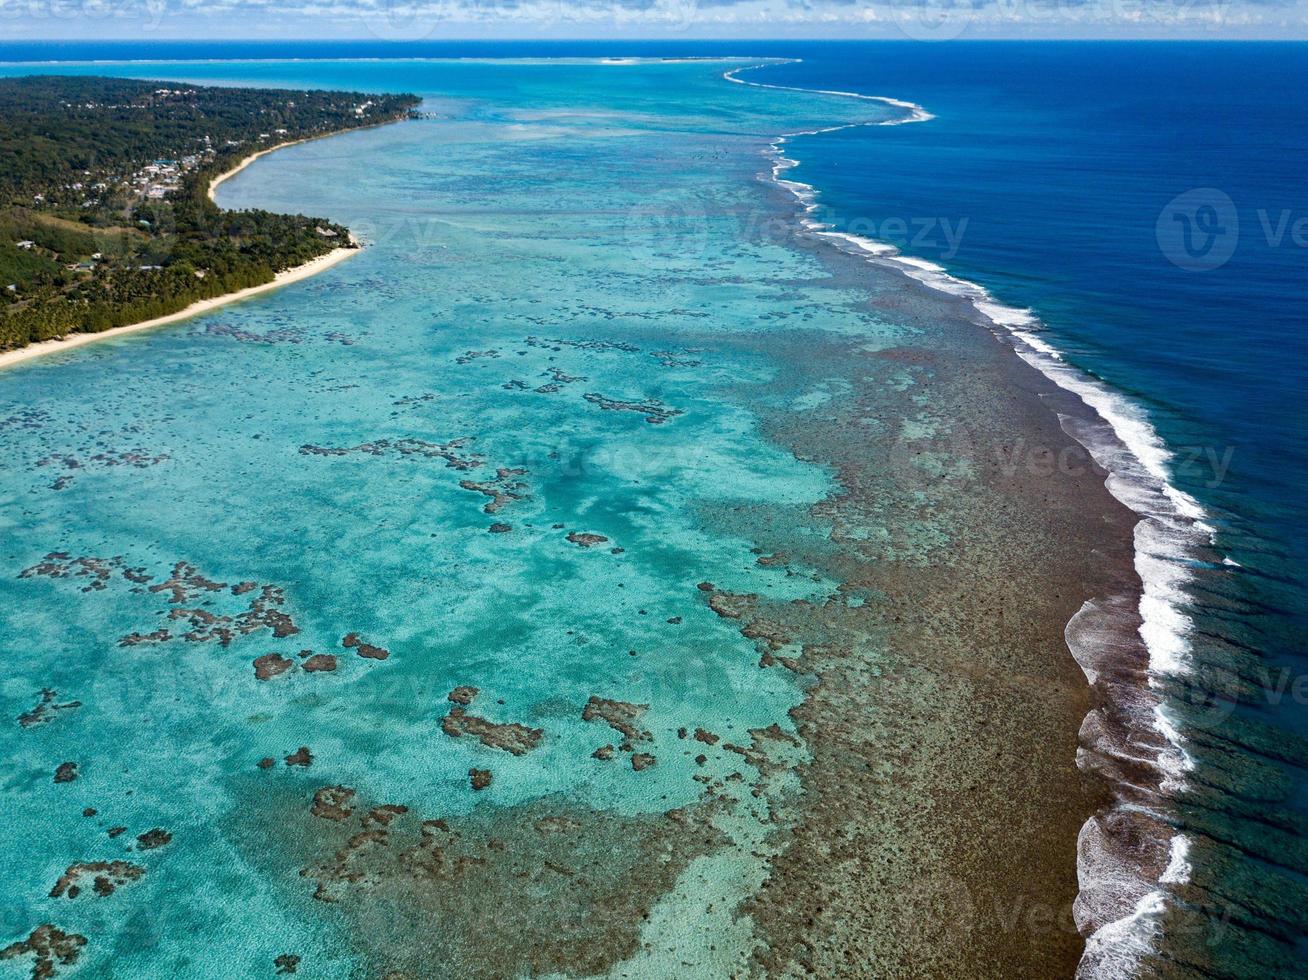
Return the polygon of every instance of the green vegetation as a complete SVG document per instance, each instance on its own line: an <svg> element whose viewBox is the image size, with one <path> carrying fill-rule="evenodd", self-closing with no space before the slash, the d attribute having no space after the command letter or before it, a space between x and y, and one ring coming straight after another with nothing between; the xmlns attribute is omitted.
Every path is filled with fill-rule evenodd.
<svg viewBox="0 0 1308 980"><path fill-rule="evenodd" d="M404 118L418 106L417 97L336 92L205 87L99 77L31 76L0 80L0 351L76 332L95 332L178 311L193 302L271 281L275 274L349 243L348 229L321 219L260 211L222 211L207 197L208 182L249 154L281 143Z"/></svg>

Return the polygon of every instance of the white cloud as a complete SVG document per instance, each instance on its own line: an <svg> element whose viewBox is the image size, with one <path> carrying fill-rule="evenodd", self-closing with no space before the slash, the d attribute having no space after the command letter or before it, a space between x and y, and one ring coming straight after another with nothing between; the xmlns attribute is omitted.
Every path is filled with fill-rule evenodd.
<svg viewBox="0 0 1308 980"><path fill-rule="evenodd" d="M0 29L10 38L130 37L141 40L181 37L347 37L407 41L472 37L767 37L807 36L945 39L960 37L1197 36L1303 35L1308 21L1307 0L878 0L870 3L854 0L303 0L279 3L272 0L0 0Z"/></svg>

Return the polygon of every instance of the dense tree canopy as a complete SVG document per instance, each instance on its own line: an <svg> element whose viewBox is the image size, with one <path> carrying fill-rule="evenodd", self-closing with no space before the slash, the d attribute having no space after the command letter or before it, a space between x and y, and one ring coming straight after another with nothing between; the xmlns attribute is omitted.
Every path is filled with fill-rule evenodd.
<svg viewBox="0 0 1308 980"><path fill-rule="evenodd" d="M270 281L275 274L348 242L348 230L323 219L256 211L220 211L207 196L208 181L252 152L284 142L402 118L418 105L417 97L337 92L206 87L99 77L31 76L0 80L0 351L78 331L94 332L181 310L192 302Z"/></svg>

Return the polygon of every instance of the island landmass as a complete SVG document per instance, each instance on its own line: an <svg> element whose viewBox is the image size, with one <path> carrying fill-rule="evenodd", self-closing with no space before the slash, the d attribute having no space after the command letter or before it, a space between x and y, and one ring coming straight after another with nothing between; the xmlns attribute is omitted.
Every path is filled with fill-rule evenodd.
<svg viewBox="0 0 1308 980"><path fill-rule="evenodd" d="M224 211L212 200L213 187L264 153L288 144L404 119L415 113L420 100L414 95L373 95L338 91L231 88L87 76L29 76L0 80L0 364L31 354L31 345L65 346L113 331L158 325L316 273L359 247L346 227L322 218L257 210Z"/></svg>

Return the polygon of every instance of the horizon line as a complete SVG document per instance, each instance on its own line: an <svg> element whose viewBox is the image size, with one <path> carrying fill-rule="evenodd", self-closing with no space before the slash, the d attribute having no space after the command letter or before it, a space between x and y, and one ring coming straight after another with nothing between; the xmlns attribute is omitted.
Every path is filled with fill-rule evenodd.
<svg viewBox="0 0 1308 980"><path fill-rule="evenodd" d="M789 36L745 37L634 37L618 39L610 37L447 37L436 39L390 39L365 36L355 37L290 37L282 38L248 37L200 38L187 36L149 38L37 37L0 40L0 45L43 44L147 45L157 43L188 43L202 45L237 43L246 44L338 44L366 43L397 47L473 43L496 44L510 43L541 44L591 43L595 44L760 43L860 44L871 43L916 44L928 47L969 44L1014 43L1060 44L1095 43L1120 44L1308 44L1308 35L1292 37L1195 37L1155 36L1125 37L1118 35L1066 37L994 36L925 40L899 36L848 38Z"/></svg>

